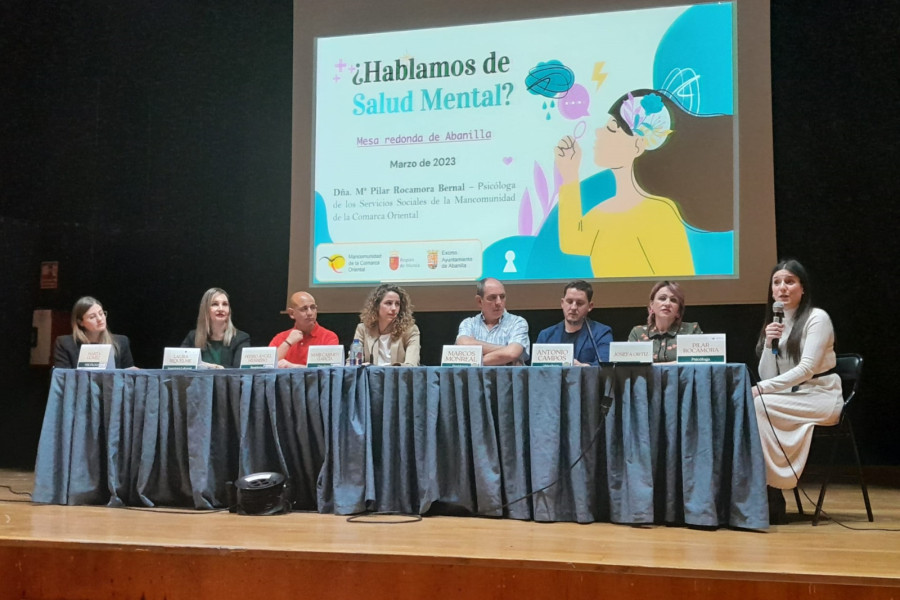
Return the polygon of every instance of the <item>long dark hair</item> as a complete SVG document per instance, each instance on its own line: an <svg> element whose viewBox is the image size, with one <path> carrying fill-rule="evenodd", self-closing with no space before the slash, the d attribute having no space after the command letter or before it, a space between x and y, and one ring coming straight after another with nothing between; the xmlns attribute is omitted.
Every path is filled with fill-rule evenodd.
<svg viewBox="0 0 900 600"><path fill-rule="evenodd" d="M634 161L633 175L638 184L648 193L670 199L678 205L682 218L691 226L708 231L728 231L734 229L733 182L733 117L729 115L698 115L688 111L663 90L637 89L619 98L609 109L609 114L628 135L635 136L630 124L625 122L620 113L621 107L631 94L637 99L652 94L659 96L670 115L672 132L663 144L654 150L646 152Z"/></svg>
<svg viewBox="0 0 900 600"><path fill-rule="evenodd" d="M787 270L798 278L804 292L793 318L793 325L789 336L782 346L787 356L795 362L799 362L801 355L801 339L806 323L813 308L809 274L800 262L794 259L787 259L781 261L773 267L768 282L767 303L765 317L760 333L756 349L757 356L761 356L764 350L766 341L765 328L773 319L772 305L774 301L772 293L772 279L775 273L781 270Z"/></svg>

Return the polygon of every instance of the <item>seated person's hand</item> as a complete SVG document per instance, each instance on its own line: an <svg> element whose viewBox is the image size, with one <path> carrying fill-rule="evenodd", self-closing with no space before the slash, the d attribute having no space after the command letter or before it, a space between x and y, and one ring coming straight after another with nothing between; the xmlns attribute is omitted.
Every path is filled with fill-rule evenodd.
<svg viewBox="0 0 900 600"><path fill-rule="evenodd" d="M765 348L771 348L773 340L778 339L780 340L783 334L784 328L784 324L782 323L772 322L767 325L765 329L766 340L765 343Z"/></svg>

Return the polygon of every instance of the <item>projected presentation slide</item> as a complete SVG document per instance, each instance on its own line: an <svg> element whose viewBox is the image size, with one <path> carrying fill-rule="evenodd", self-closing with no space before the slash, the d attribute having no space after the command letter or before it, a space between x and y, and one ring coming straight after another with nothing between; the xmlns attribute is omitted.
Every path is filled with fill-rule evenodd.
<svg viewBox="0 0 900 600"><path fill-rule="evenodd" d="M386 281L421 282L471 281L488 276L510 280L630 279L650 277L733 277L736 273L738 216L734 66L736 62L733 4L722 3L615 12L557 18L317 39L316 51L314 181L311 252L313 282L320 284Z"/></svg>

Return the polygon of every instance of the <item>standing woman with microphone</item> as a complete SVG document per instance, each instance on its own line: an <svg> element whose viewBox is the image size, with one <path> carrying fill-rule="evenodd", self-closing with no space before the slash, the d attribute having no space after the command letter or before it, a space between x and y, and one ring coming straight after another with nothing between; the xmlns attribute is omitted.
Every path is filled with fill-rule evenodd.
<svg viewBox="0 0 900 600"><path fill-rule="evenodd" d="M354 339L359 339L363 347L363 363L377 365L418 366L420 361L420 333L413 316L413 306L407 293L403 288L392 284L382 284L373 290L368 297L360 314L360 322L354 334Z"/></svg>
<svg viewBox="0 0 900 600"><path fill-rule="evenodd" d="M766 478L769 489L770 522L778 524L784 521L786 507L782 490L795 488L807 460L814 425L833 425L839 419L843 403L840 377L832 371L837 364L834 349L834 331L828 313L812 305L809 278L806 270L798 261L791 259L778 263L771 273L766 319L757 344L760 381L753 389L758 426L767 470ZM772 317L778 309L777 302L783 306L784 319Z"/></svg>

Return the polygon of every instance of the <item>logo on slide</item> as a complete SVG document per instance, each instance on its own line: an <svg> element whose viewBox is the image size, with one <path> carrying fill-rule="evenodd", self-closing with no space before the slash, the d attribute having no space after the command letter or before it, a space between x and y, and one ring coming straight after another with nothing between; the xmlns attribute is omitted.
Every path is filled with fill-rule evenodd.
<svg viewBox="0 0 900 600"><path fill-rule="evenodd" d="M399 269L400 263L400 257L398 252L395 251L390 253L389 260L389 268L395 271Z"/></svg>
<svg viewBox="0 0 900 600"><path fill-rule="evenodd" d="M436 269L438 265L438 250L431 250L427 252L427 265L429 269Z"/></svg>
<svg viewBox="0 0 900 600"><path fill-rule="evenodd" d="M342 255L336 254L329 257L323 257L319 260L324 260L328 261L329 267L336 273L342 273L341 269L346 265L346 259Z"/></svg>

